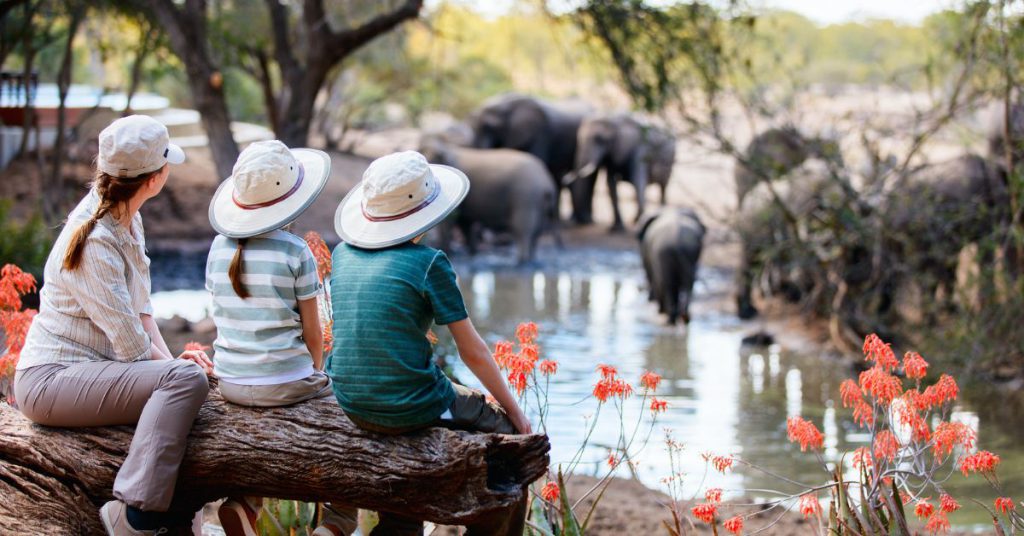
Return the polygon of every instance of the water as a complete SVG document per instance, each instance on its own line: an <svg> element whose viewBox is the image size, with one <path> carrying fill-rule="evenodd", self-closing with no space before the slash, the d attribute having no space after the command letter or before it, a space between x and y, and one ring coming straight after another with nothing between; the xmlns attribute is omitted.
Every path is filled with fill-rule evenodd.
<svg viewBox="0 0 1024 536"><path fill-rule="evenodd" d="M687 492L692 493L699 485L723 487L732 497L747 489L752 497L771 498L770 489L796 493L799 489L750 468L706 475L701 453L734 454L769 471L812 485L823 482L824 472L815 457L786 441L785 418L798 415L813 420L825 434L826 459L835 462L843 452L851 452L868 441L838 400L839 382L856 374L846 363L829 357L798 353L777 347L755 350L741 347L741 338L755 328L715 306L731 286L726 273L704 269L697 284L692 323L686 328L665 326L654 305L647 302L644 275L635 254L587 250L547 255L548 262L536 269L514 269L498 258L456 259L460 283L472 320L487 342L513 338L517 323L534 320L540 327L542 358L558 360L559 372L551 379L549 395L551 410L546 426L552 442L552 464L567 464L576 452L598 405L591 395L599 364L613 365L634 386L645 369L658 372L665 378L657 394L670 404L652 427L649 410L635 397L623 405L627 431L641 421L641 438L651 433L645 450L636 454L636 476L649 487L664 488L660 480L671 472L664 443L665 429L686 446L682 458ZM977 404L963 403L954 417L977 427L980 447L1001 454L1000 474L1011 496L1024 499L1024 449L1020 447L1021 420L996 413L1003 399L982 387ZM948 478L945 487L965 508L950 519L957 525L991 526L980 509L966 500L969 495L990 504L994 495L981 478L965 479L957 472ZM603 408L578 472L603 474L609 450L619 436L620 423L611 405ZM185 291L155 293L154 304L158 315L189 312L198 320L208 300L203 291ZM456 377L477 387L475 377L456 359L452 359ZM453 355L453 343L442 328L439 352ZM630 476L620 465L621 476Z"/></svg>

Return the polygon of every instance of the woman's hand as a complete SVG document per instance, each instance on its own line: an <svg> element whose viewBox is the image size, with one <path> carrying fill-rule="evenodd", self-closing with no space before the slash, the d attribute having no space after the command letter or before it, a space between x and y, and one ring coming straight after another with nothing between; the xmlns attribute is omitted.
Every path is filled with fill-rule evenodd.
<svg viewBox="0 0 1024 536"><path fill-rule="evenodd" d="M187 350L180 354L179 359L189 360L201 366L208 376L213 376L214 372L212 362L204 351L200 350Z"/></svg>

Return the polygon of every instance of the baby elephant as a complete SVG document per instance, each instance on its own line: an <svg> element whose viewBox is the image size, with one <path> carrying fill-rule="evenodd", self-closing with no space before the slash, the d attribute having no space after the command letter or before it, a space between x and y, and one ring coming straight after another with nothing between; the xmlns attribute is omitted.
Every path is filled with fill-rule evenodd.
<svg viewBox="0 0 1024 536"><path fill-rule="evenodd" d="M642 216L638 224L641 255L650 288L649 300L658 302L660 313L667 314L669 324L674 325L680 316L685 324L690 322L689 308L705 231L705 227L695 213L688 209L665 209Z"/></svg>

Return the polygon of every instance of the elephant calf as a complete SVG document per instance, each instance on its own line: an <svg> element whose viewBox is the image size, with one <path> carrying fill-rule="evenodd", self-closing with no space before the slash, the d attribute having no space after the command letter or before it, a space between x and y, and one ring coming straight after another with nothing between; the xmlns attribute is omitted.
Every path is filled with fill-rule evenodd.
<svg viewBox="0 0 1024 536"><path fill-rule="evenodd" d="M531 154L509 149L474 149L450 145L439 139L428 137L421 142L420 150L431 163L446 165L462 170L470 180L470 192L455 214L454 222L462 231L471 254L475 254L477 247L477 227L494 231L511 233L517 245L519 265L533 261L538 239L543 231L548 230L557 233L555 221L555 184L543 162Z"/></svg>
<svg viewBox="0 0 1024 536"><path fill-rule="evenodd" d="M649 286L649 299L659 303L659 312L667 315L669 324L674 325L679 317L686 324L690 322L689 308L705 231L705 227L693 211L688 209L668 209L643 216L638 226L641 255Z"/></svg>

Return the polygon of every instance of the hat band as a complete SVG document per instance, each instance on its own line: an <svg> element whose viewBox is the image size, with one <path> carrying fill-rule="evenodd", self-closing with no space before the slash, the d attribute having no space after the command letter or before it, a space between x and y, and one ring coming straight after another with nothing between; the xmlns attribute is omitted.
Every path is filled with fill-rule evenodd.
<svg viewBox="0 0 1024 536"><path fill-rule="evenodd" d="M298 176L292 188L279 197L262 203L248 204L240 202L236 196L237 191L232 193L232 199L236 206L245 210L251 210L268 207L276 204L288 198L296 192L302 184L304 176L304 168L301 162L296 161L299 171Z"/></svg>
<svg viewBox="0 0 1024 536"><path fill-rule="evenodd" d="M372 216L367 211L364 203L361 208L363 216L369 221L374 222L384 222L398 220L409 216L425 208L433 202L439 196L441 189L438 183L435 180L433 191L420 204L408 210L398 214L386 216Z"/></svg>

